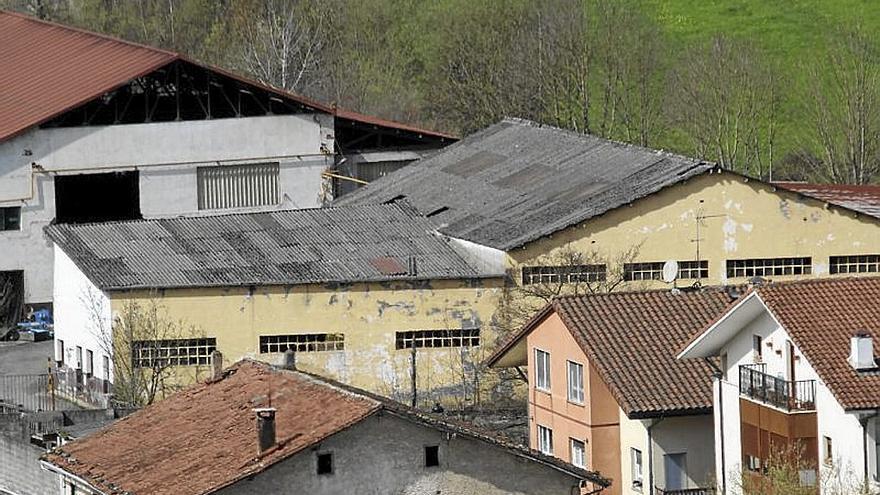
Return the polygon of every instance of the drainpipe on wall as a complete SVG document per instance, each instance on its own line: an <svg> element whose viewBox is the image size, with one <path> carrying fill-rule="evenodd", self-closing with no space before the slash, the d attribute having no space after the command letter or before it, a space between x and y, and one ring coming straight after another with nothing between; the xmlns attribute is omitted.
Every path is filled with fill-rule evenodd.
<svg viewBox="0 0 880 495"><path fill-rule="evenodd" d="M726 470L725 447L724 422L723 382L724 372L709 358L705 358L705 362L714 370L713 376L718 382L718 395L719 429L721 464L721 495L726 495Z"/></svg>
<svg viewBox="0 0 880 495"><path fill-rule="evenodd" d="M865 487L869 486L870 481L869 476L869 467L868 444L868 425L870 421L878 416L878 411L875 410L875 412L869 416L866 416L860 419L860 421L863 431L863 450L864 472L864 485ZM879 454L875 452L875 456Z"/></svg>
<svg viewBox="0 0 880 495"><path fill-rule="evenodd" d="M650 423L647 428L648 445L647 454L648 458L649 484L648 494L653 493L655 484L654 477L653 448L653 428L665 418L661 417L659 419L653 420Z"/></svg>

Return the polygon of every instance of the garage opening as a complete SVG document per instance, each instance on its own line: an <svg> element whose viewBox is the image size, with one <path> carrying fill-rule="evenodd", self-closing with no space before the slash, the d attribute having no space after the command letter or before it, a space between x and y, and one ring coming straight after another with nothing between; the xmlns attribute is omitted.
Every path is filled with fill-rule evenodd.
<svg viewBox="0 0 880 495"><path fill-rule="evenodd" d="M137 171L55 176L56 220L59 223L78 223L141 219L139 195L139 176Z"/></svg>

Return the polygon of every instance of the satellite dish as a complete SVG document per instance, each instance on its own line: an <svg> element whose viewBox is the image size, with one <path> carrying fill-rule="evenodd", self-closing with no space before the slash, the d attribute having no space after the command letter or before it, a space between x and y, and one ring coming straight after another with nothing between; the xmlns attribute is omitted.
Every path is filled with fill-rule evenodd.
<svg viewBox="0 0 880 495"><path fill-rule="evenodd" d="M663 270L662 275L663 281L667 283L673 283L677 279L679 271L679 266L677 261L671 260L665 262L663 266Z"/></svg>

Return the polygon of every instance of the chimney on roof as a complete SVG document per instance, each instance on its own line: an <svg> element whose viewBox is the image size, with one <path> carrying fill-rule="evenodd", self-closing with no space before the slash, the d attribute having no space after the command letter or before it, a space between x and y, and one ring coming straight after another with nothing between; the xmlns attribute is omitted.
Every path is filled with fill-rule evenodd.
<svg viewBox="0 0 880 495"><path fill-rule="evenodd" d="M258 408L253 410L256 414L258 439L259 455L263 453L274 446L276 442L276 437L275 420L276 408Z"/></svg>
<svg viewBox="0 0 880 495"><path fill-rule="evenodd" d="M862 330L856 332L851 338L851 349L849 359L851 365L857 370L873 369L877 367L875 362L873 348L873 340L871 336L867 331Z"/></svg>
<svg viewBox="0 0 880 495"><path fill-rule="evenodd" d="M296 358L295 351L289 348L283 353L282 358L281 367L286 370L290 370L292 371L296 369Z"/></svg>
<svg viewBox="0 0 880 495"><path fill-rule="evenodd" d="M217 350L214 350L211 355L212 363L212 380L220 380L223 375L223 356L221 352Z"/></svg>

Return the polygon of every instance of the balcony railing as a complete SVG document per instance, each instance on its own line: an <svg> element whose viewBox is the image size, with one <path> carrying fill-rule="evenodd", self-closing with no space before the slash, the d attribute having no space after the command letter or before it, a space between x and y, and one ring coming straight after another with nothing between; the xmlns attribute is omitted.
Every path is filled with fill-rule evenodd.
<svg viewBox="0 0 880 495"><path fill-rule="evenodd" d="M654 494L657 495L714 495L715 491L714 488L693 488L687 489L665 490L655 486Z"/></svg>
<svg viewBox="0 0 880 495"><path fill-rule="evenodd" d="M768 374L764 365L746 365L740 367L740 393L744 396L787 411L810 411L815 410L815 380L788 381Z"/></svg>

